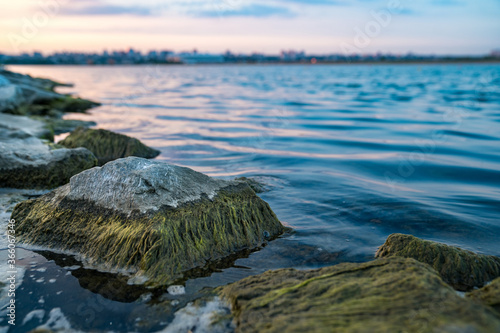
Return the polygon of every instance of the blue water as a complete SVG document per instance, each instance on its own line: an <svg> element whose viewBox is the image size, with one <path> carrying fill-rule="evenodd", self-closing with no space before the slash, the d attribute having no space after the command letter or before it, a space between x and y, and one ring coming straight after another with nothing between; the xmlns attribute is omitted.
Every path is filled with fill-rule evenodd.
<svg viewBox="0 0 500 333"><path fill-rule="evenodd" d="M213 176L228 178L239 176L256 177L267 184L271 191L261 194L283 222L294 228L295 232L207 277L187 280L187 293L193 295L203 287L220 285L269 269L283 267L307 268L324 266L340 262L369 260L388 235L395 232L407 233L488 254L500 255L500 64L436 65L219 66L57 67L16 66L12 70L75 83L75 88L59 90L102 102L102 106L85 115L71 114L67 118L94 120L101 127L136 137L161 151L160 160L189 167Z"/></svg>

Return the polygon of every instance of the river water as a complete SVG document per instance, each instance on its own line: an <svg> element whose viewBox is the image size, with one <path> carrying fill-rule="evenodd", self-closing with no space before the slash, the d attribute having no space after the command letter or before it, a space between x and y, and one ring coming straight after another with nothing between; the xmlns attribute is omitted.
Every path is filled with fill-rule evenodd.
<svg viewBox="0 0 500 333"><path fill-rule="evenodd" d="M82 67L72 66L10 66L11 70L76 84L74 88L58 89L104 103L87 115L71 114L65 118L96 121L97 126L132 136L161 151L159 160L189 167L209 175L228 179L241 176L254 177L267 185L269 191L261 194L282 221L293 228L294 232L274 241L262 249L221 265L211 274L182 281L187 293L179 296L128 286L120 277L83 268L74 258L41 251L25 251L21 264L25 271L19 299L18 318L27 320L15 332L39 326L51 320L80 331L160 331L174 319L173 313L198 297L201 289L233 282L246 276L281 267L314 268L346 261L367 261L390 233L399 232L458 246L485 254L500 255L500 64L437 65L331 65L327 66L271 65ZM109 294L110 280L120 295Z"/></svg>

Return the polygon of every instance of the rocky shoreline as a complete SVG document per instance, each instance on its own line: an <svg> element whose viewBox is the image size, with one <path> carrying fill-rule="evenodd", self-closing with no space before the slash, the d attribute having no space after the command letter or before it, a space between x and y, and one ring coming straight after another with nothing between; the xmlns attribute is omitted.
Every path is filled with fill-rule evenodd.
<svg viewBox="0 0 500 333"><path fill-rule="evenodd" d="M76 254L105 272L127 271L131 282L155 288L171 285L194 270L244 250L256 250L288 230L278 219L269 205L255 194L267 190L265 186L245 177L230 181L213 178L190 169L148 159L158 157L159 151L146 146L136 139L101 129L88 129L95 123L65 120L61 117L67 112L84 112L99 103L56 93L55 88L61 83L0 70L0 188L44 189L50 192L20 203L12 210L12 218L16 220L16 235L23 243ZM392 234L367 263L345 263L313 270L301 271L289 268L265 272L207 292L208 304L224 304L231 310L214 312L204 329L220 332L500 332L500 258L478 254L455 247L400 234ZM182 320L182 310L175 314L182 330L195 332L201 328ZM69 136L57 144L53 141L55 135L70 132ZM204 305L190 304L190 311Z"/></svg>

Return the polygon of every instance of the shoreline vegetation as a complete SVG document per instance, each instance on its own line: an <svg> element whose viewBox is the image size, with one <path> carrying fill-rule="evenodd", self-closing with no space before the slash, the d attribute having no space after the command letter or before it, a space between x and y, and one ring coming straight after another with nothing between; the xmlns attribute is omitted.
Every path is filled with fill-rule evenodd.
<svg viewBox="0 0 500 333"><path fill-rule="evenodd" d="M166 287L212 262L226 258L240 251L257 249L279 237L286 237L292 230L281 224L269 205L255 194L266 190L265 185L244 177L234 180L216 179L186 168L144 158L154 158L160 153L132 138L104 130L87 129L96 123L63 120L65 112L83 112L100 104L94 102L56 93L55 88L61 83L0 70L0 187L53 190L44 195L17 203L11 217L16 220L16 238L27 244L76 253L103 270L111 272L128 272L131 283L154 287ZM201 299L186 307L190 311L203 307L218 307L203 328L187 321L175 322L185 314L183 309L176 312L174 322L185 331L240 332L366 332L500 332L500 258L478 254L447 245L420 239L410 235L391 234L369 262L340 264L313 270L279 269L248 277L230 284L206 291ZM54 134L73 132L59 144L53 142ZM220 312L219 302L228 308Z"/></svg>

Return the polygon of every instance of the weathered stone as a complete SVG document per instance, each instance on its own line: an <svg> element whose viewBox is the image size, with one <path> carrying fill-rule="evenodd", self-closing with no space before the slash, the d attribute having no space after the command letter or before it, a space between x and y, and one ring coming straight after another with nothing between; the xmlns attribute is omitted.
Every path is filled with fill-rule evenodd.
<svg viewBox="0 0 500 333"><path fill-rule="evenodd" d="M53 116L59 112L85 112L86 110L99 105L98 103L83 99L57 93L53 91L54 87L62 85L62 84L46 79L33 78L29 76L10 72L4 70L0 70L0 112L10 113L17 115L28 115Z"/></svg>
<svg viewBox="0 0 500 333"><path fill-rule="evenodd" d="M22 91L18 86L11 84L6 84L4 81L4 85L0 85L0 113L12 113L16 111L20 107L24 101L24 97L23 96Z"/></svg>
<svg viewBox="0 0 500 333"><path fill-rule="evenodd" d="M72 87L72 84L65 84L48 79L40 78L34 78L29 75L26 75L9 71L0 68L0 76L4 77L14 84L22 84L32 86L44 90L49 91L53 91L55 87L59 86Z"/></svg>
<svg viewBox="0 0 500 333"><path fill-rule="evenodd" d="M261 183L252 178L243 177L235 178L235 180L239 181L243 181L247 183L256 193L261 193L269 191L264 184Z"/></svg>
<svg viewBox="0 0 500 333"><path fill-rule="evenodd" d="M18 116L4 113L0 113L0 131L6 130L17 131L21 131L25 132L30 135L35 137L45 139L51 141L53 140L53 131L43 122L28 118L29 117ZM4 134L3 139L8 138Z"/></svg>
<svg viewBox="0 0 500 333"><path fill-rule="evenodd" d="M482 255L448 245L420 239L411 235L397 234L393 234L388 237L386 241L378 250L376 254L377 258L396 256L411 258L430 265L439 273L443 280L458 290L464 291L483 286L488 281L500 276L500 258L495 256Z"/></svg>
<svg viewBox="0 0 500 333"><path fill-rule="evenodd" d="M219 289L220 294L230 302L237 327L235 332L257 332L261 333L280 332L407 332L498 332L500 328L500 321L491 310L461 297L451 288L445 284L431 267L411 259L398 257L377 260L361 264L345 263L312 271L300 271L292 269L269 271L260 275L249 277Z"/></svg>
<svg viewBox="0 0 500 333"><path fill-rule="evenodd" d="M13 211L12 218L16 219L16 234L22 242L81 253L84 259L107 270L127 269L150 278L149 285L159 285L172 282L187 271L241 250L259 247L269 239L280 234L285 230L266 202L260 199L245 183L215 179L186 168L135 157L130 157L110 162L103 166L85 171L71 178L71 182L39 198L21 203Z"/></svg>
<svg viewBox="0 0 500 333"><path fill-rule="evenodd" d="M87 121L71 119L63 119L55 117L45 117L35 116L31 118L41 121L46 124L46 127L49 128L54 135L60 135L58 134L68 133L73 131L79 127L87 127L96 126L96 123L92 121Z"/></svg>
<svg viewBox="0 0 500 333"><path fill-rule="evenodd" d="M84 148L74 149L54 149L58 146L48 144L24 131L16 129L12 129L4 127L0 131L0 187L25 188L53 188L67 183L72 176L80 172L96 165L97 161L91 152Z"/></svg>
<svg viewBox="0 0 500 333"><path fill-rule="evenodd" d="M124 135L101 129L92 129L78 128L66 138L58 143L68 148L72 148L83 147L88 149L93 152L98 159L100 166L110 161L125 157L132 156L147 158L153 158L159 155L159 151L144 145L137 139Z"/></svg>
<svg viewBox="0 0 500 333"><path fill-rule="evenodd" d="M467 293L466 296L479 302L483 304L491 307L496 310L496 311L500 316L500 278L497 278L487 285L480 289Z"/></svg>

